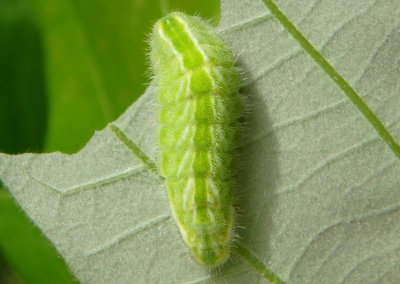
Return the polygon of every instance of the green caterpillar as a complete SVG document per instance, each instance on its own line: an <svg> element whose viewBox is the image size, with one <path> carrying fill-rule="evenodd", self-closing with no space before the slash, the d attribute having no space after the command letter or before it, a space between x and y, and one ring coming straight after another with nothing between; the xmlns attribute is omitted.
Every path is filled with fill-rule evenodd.
<svg viewBox="0 0 400 284"><path fill-rule="evenodd" d="M211 267L224 263L229 256L234 211L233 206L233 191L234 153L237 137L238 121L241 111L239 92L240 78L232 55L211 26L199 18L180 13L174 12L159 20L154 26L151 43L152 44L151 59L156 82L159 107L159 139L161 172L166 181L166 186L173 215L183 237L196 259L202 263Z"/></svg>

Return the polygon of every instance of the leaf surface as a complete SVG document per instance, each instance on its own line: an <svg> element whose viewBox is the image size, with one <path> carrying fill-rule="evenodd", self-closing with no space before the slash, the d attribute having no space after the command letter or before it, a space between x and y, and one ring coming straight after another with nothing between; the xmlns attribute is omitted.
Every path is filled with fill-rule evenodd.
<svg viewBox="0 0 400 284"><path fill-rule="evenodd" d="M261 1L222 1L219 30L228 45L238 57L238 63L244 71L246 82L243 92L248 110L243 129L243 140L240 146L237 204L239 232L242 247L249 253L233 253L232 262L218 272L210 272L192 261L171 217L161 179L151 166L157 159L157 106L153 86L115 122L96 134L79 153L72 155L58 153L35 155L0 156L0 177L24 210L55 245L81 281L91 283L195 283L204 280L232 283L263 283L263 268L251 260L258 258L277 276L291 283L365 283L384 282L395 283L400 280L400 196L399 157L378 133L376 128L350 99L338 82L293 35L289 24L294 25L317 52L324 57L367 105L394 139L400 141L399 59L400 55L399 2L343 1L297 1L276 1L275 6L286 18L279 17Z"/></svg>

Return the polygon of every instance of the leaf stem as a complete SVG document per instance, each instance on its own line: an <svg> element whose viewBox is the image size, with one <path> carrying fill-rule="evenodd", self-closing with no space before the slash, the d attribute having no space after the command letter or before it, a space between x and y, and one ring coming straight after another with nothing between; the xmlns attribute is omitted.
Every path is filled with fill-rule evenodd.
<svg viewBox="0 0 400 284"><path fill-rule="evenodd" d="M368 106L350 85L329 63L312 45L301 33L288 19L271 0L263 0L263 1L275 16L287 30L299 43L303 48L331 78L344 92L352 102L371 124L375 129L381 138L390 148L396 156L400 159L400 147L383 124Z"/></svg>

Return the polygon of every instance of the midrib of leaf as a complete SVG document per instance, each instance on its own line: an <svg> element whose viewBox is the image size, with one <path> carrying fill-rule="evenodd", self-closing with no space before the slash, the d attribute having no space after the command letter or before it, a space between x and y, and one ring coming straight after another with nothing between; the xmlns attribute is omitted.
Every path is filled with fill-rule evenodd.
<svg viewBox="0 0 400 284"><path fill-rule="evenodd" d="M389 147L399 160L400 158L400 145L396 143L396 142L390 133L383 124L368 106L350 85L334 68L313 46L301 33L289 20L277 6L270 0L263 0L263 1L273 14L293 37L312 58L344 92L361 113L375 129L381 138Z"/></svg>
<svg viewBox="0 0 400 284"><path fill-rule="evenodd" d="M163 179L160 174L157 168L157 166L140 148L119 128L115 125L114 124L110 124L110 128L111 130L123 144L135 154L151 172L157 175L161 180Z"/></svg>
<svg viewBox="0 0 400 284"><path fill-rule="evenodd" d="M151 172L155 174L162 180L164 179L158 170L156 163L140 149L140 147L133 142L120 128L113 124L110 124L110 129L122 143L136 155ZM263 264L252 251L247 248L240 243L237 243L235 246L236 251L240 254L242 258L246 260L252 268L263 276L267 280L271 283L280 284L284 284L284 282L276 275Z"/></svg>
<svg viewBox="0 0 400 284"><path fill-rule="evenodd" d="M271 283L276 284L282 284L286 283L281 280L281 279L265 266L263 262L258 259L253 252L240 243L239 242L236 246L236 250L252 267L266 279Z"/></svg>

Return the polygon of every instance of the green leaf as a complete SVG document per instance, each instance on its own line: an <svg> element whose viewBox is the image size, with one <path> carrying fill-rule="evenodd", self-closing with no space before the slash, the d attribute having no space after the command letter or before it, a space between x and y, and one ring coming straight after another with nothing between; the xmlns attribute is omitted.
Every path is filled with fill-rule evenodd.
<svg viewBox="0 0 400 284"><path fill-rule="evenodd" d="M42 236L40 231L32 225L25 215L14 203L14 201L8 193L0 188L0 248L6 258L13 266L17 268L22 279L27 283L76 283L71 277L70 272L65 268L66 266L63 260L58 255L54 247L50 246L47 240Z"/></svg>
<svg viewBox="0 0 400 284"><path fill-rule="evenodd" d="M25 0L6 1L0 0L0 7L0 93L0 151L9 153L40 152L43 148L45 132L47 105L42 56L43 51L40 34L30 15L30 9Z"/></svg>
<svg viewBox="0 0 400 284"><path fill-rule="evenodd" d="M32 18L30 6L26 0L0 0L0 108L0 151L11 153L20 153L28 151L40 152L43 148L46 122L47 103L43 65L43 51L40 33ZM73 279L64 262L57 253L55 249L36 227L35 228L0 184L0 283L73 283Z"/></svg>
<svg viewBox="0 0 400 284"><path fill-rule="evenodd" d="M4 258L2 254L0 254L0 283L12 284L16 284L21 283L21 281L13 270L9 265Z"/></svg>
<svg viewBox="0 0 400 284"><path fill-rule="evenodd" d="M45 50L47 87L49 92L49 112L45 148L46 152L59 150L68 153L73 153L82 148L92 135L95 129L102 129L109 122L115 119L134 101L144 92L149 76L146 65L147 44L145 40L151 29L151 25L158 18L162 16L162 10L168 10L176 8L192 11L199 6L188 1L183 4L179 1L161 1L157 0L141 1L117 1L99 0L94 3L89 1L49 0L30 0L36 13L36 17L42 29ZM202 7L201 11L206 15L215 14L217 2L213 0L201 1Z"/></svg>
<svg viewBox="0 0 400 284"><path fill-rule="evenodd" d="M224 283L258 283L264 278L278 281L277 277L292 283L373 283L377 282L396 283L400 278L399 232L400 224L399 160L396 150L381 133L386 133L396 141L400 140L400 127L399 65L400 55L398 19L400 3L393 0L388 10L385 2L347 1L306 3L289 1L265 1L269 8L259 0L224 0L219 31L238 58L247 83L243 91L248 107L239 159L241 165L237 198L238 219L240 242L230 264L219 271L210 272L192 261L171 217L162 182L152 166L157 159L156 133L157 125L156 102L152 87L115 122L96 134L79 153L72 155L58 153L35 155L0 155L0 177L21 206L56 246L81 282L105 283L170 283L209 280ZM348 85L374 116L369 116L360 109L360 101L354 100L343 85Z"/></svg>

